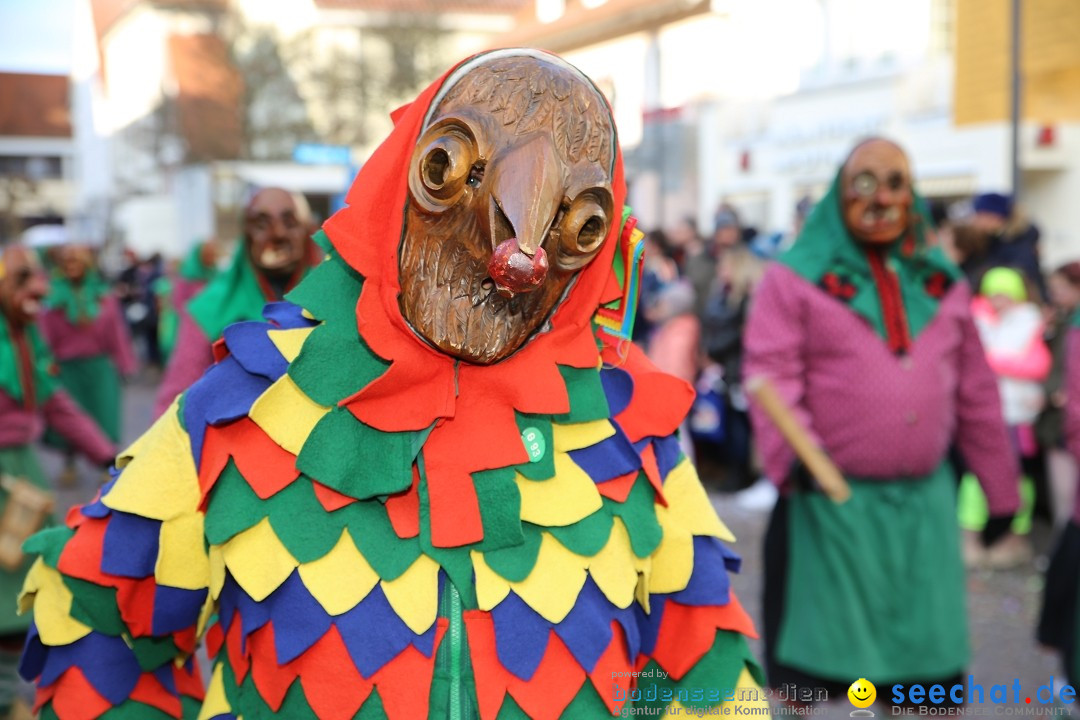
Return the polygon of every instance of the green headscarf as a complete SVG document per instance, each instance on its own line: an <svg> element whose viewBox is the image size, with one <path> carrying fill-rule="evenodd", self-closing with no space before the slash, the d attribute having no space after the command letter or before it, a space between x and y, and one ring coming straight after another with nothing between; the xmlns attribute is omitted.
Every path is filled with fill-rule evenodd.
<svg viewBox="0 0 1080 720"><path fill-rule="evenodd" d="M214 276L207 286L189 301L187 309L192 318L212 342L220 338L225 327L233 323L261 319L262 310L267 300L260 286L248 254L247 244L242 238L237 241L237 246L228 268Z"/></svg>
<svg viewBox="0 0 1080 720"><path fill-rule="evenodd" d="M56 378L52 374L53 360L35 325L31 324L25 327L24 331L34 365L33 374L36 400L39 405L49 398L58 387ZM21 404L24 400L19 364L19 359L14 340L11 336L8 321L0 315L0 390Z"/></svg>
<svg viewBox="0 0 1080 720"><path fill-rule="evenodd" d="M210 281L215 275L217 271L216 267L212 266L208 267L203 264L201 254L203 243L196 243L187 254L184 258L179 267L177 273L182 279L193 281Z"/></svg>
<svg viewBox="0 0 1080 720"><path fill-rule="evenodd" d="M844 298L852 310L868 320L880 337L886 337L882 308L869 263L863 250L846 228L841 211L842 167L838 172L826 195L817 203L792 247L777 259L814 285L839 284L848 288L849 297ZM949 285L961 277L961 272L938 247L929 247L926 241L929 213L924 200L912 190L914 197L912 210L913 228L909 238L898 241L889 248L888 266L897 272L910 334L913 340L935 315L942 296Z"/></svg>
<svg viewBox="0 0 1080 720"><path fill-rule="evenodd" d="M100 311L101 301L109 293L109 286L95 268L88 268L81 283L74 284L58 271L54 271L50 280L50 291L45 301L46 307L63 309L68 321L73 324L94 320Z"/></svg>

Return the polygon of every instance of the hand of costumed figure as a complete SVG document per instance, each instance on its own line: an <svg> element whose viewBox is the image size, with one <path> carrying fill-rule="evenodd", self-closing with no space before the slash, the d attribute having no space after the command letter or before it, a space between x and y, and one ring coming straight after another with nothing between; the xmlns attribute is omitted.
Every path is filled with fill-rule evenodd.
<svg viewBox="0 0 1080 720"><path fill-rule="evenodd" d="M766 377L758 376L746 380L746 389L754 400L777 428L822 489L834 502L843 503L850 497L850 487L840 471L824 451L813 441Z"/></svg>

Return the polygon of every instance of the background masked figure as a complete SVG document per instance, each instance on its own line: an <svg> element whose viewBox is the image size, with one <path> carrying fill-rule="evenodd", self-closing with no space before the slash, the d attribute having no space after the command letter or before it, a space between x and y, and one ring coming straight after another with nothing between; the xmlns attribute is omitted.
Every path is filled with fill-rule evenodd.
<svg viewBox="0 0 1080 720"><path fill-rule="evenodd" d="M33 252L18 246L8 246L0 254L0 426L0 477L7 483L18 480L42 489L49 487L31 444L40 439L47 423L96 464L104 465L112 459L115 449L98 427L60 386L54 375L53 362L34 324L48 290L48 281ZM15 667L30 619L15 614L16 598L32 562L28 558L13 566L8 546L13 543L16 554L19 542L9 535L17 530L10 522L9 491L5 486L0 492L0 586L0 717L5 717L11 703L16 681Z"/></svg>
<svg viewBox="0 0 1080 720"><path fill-rule="evenodd" d="M257 192L245 208L243 240L239 242L228 268L215 275L206 286L188 302L181 315L173 352L157 395L154 416L161 415L177 395L198 379L214 361L212 346L222 335L224 328L235 322L259 320L264 303L283 299L284 293L293 288L317 260L317 252L310 240L311 222L310 211L303 197L278 188L267 188Z"/></svg>
<svg viewBox="0 0 1080 720"><path fill-rule="evenodd" d="M136 359L120 303L97 271L92 250L86 245L65 245L58 250L49 294L45 302L47 309L41 317L40 327L47 344L58 364L60 382L82 408L96 421L113 443L119 443L121 435L122 394L121 378L136 373ZM67 448L67 444L54 431L47 434L48 443ZM69 470L73 459L69 451Z"/></svg>
<svg viewBox="0 0 1080 720"><path fill-rule="evenodd" d="M205 286L218 272L217 266L219 249L218 244L213 238L195 244L178 264L170 268L166 274L154 281L153 289L160 317L159 326L159 343L162 354L166 359L170 357L175 347L179 329L180 314L188 301L202 290Z"/></svg>
<svg viewBox="0 0 1080 720"><path fill-rule="evenodd" d="M610 109L589 80L554 56L518 49L483 54L461 64L395 115L395 129L358 174L343 209L324 224L327 259L282 303L268 305L265 321L227 327L217 363L120 459L121 473L70 525L37 540L43 589L36 592L38 635L29 642L23 672L37 679L47 709L80 700L96 708L186 707L198 693L188 656L202 623L216 610L218 619L206 636L215 659L201 718L354 718L606 718L630 705L715 707L760 676L744 639L753 626L728 586L739 561L675 435L694 395L688 384L655 370L639 350L600 327L628 336L636 238L623 210L625 187Z"/></svg>
<svg viewBox="0 0 1080 720"><path fill-rule="evenodd" d="M953 441L986 491L991 517L987 530L993 540L1006 530L1017 505L1018 470L1001 416L995 377L986 363L970 313L970 291L956 268L925 242L923 205L913 191L907 157L894 143L875 138L857 145L789 251L769 268L755 298L747 330L745 376L768 378L851 484L851 499L838 505L813 488L775 427L756 409L754 419L768 476L780 483L782 495L774 511L766 542L765 619L769 684L777 688L785 683L826 687L841 693L853 678L867 677L880 687L895 682L945 682L963 671L969 658L962 563L956 521L956 477L946 457Z"/></svg>

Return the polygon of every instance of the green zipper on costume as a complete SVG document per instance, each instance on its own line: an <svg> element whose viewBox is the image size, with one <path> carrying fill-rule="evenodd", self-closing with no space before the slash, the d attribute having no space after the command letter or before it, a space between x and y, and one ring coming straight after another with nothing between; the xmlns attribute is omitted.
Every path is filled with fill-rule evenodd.
<svg viewBox="0 0 1080 720"><path fill-rule="evenodd" d="M447 633L449 643L450 663L450 679L448 704L449 720L462 720L461 700L462 696L461 656L462 646L461 640L463 620L460 596L455 586L447 576L444 586L446 591L441 601L448 601L449 606L446 610L446 616L449 622ZM454 360L454 370L455 398L458 393L458 372L460 361Z"/></svg>
<svg viewBox="0 0 1080 720"><path fill-rule="evenodd" d="M459 592L449 577L444 575L444 591L439 599L439 616L448 618L448 626L446 634L436 656L436 667L445 668L446 654L449 653L448 720L476 720L479 716L477 706L466 680L466 675L471 676L471 665L467 656L468 650L464 625L462 601ZM462 361L455 359L454 364L455 398L459 391L458 372ZM422 455L418 455L417 461L420 469L422 483L426 483L426 475L424 471ZM426 491L420 487L422 499L426 496ZM420 441L421 446L426 437L426 433Z"/></svg>
<svg viewBox="0 0 1080 720"><path fill-rule="evenodd" d="M448 594L450 601L449 626L448 633L450 637L451 657L451 672L449 716L450 720L461 720L461 639L463 619L460 597L456 588L451 582L447 581Z"/></svg>
<svg viewBox="0 0 1080 720"><path fill-rule="evenodd" d="M468 657L468 648L463 616L463 606L459 592L449 579L445 579L442 593L439 602L439 616L447 618L448 628L436 655L436 667L448 674L447 705L445 717L451 720L476 720L478 713L475 700L469 685L471 681L471 669Z"/></svg>

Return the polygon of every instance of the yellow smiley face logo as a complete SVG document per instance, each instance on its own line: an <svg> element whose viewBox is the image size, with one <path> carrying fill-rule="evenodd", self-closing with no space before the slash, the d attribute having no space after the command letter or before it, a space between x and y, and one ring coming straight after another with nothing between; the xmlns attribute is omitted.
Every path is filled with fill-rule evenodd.
<svg viewBox="0 0 1080 720"><path fill-rule="evenodd" d="M873 704L876 698L876 689L874 685L864 678L860 678L849 686L847 695L852 705L858 708L866 708Z"/></svg>

